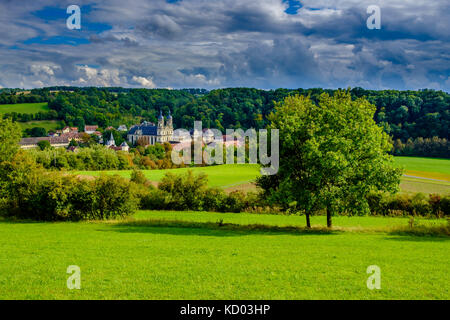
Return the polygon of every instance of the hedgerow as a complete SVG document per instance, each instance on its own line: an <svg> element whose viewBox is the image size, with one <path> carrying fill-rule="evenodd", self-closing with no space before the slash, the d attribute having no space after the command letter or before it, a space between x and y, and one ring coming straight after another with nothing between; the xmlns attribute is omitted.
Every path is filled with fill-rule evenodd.
<svg viewBox="0 0 450 320"><path fill-rule="evenodd" d="M77 176L63 174L59 172L49 172L37 167L25 154L20 154L11 162L1 162L0 173L2 182L0 190L0 210L4 216L22 219L28 219L50 221L113 219L127 216L135 212L138 206L138 200L135 183L118 176L102 176L97 179L91 180L81 179Z"/></svg>

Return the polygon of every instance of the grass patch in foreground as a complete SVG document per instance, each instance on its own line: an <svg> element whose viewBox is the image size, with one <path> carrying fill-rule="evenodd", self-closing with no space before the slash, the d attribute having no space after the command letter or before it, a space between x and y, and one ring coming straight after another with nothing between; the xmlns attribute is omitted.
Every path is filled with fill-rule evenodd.
<svg viewBox="0 0 450 320"><path fill-rule="evenodd" d="M307 233L287 230L282 225L304 226L304 217L177 212L139 212L135 221L79 223L28 223L0 221L0 299L449 299L450 279L448 272L450 242L448 237L420 236L403 233L394 234L385 232L350 232L318 230ZM335 217L335 226L350 228L377 228L390 225L407 226L408 218ZM370 290L366 288L367 266L376 264L381 268L381 290ZM78 265L81 269L81 290L68 290L66 286L67 277L66 270L68 265ZM313 224L325 224L325 217L313 217ZM422 220L436 226L444 222L437 220ZM179 225L173 225L163 219L176 219ZM244 225L256 222L263 226L257 228ZM218 217L228 226L217 225Z"/></svg>

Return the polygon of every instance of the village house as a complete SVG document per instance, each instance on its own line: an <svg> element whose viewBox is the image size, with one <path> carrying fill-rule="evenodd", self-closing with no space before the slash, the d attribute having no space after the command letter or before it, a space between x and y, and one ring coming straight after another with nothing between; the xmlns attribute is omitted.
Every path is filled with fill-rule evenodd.
<svg viewBox="0 0 450 320"><path fill-rule="evenodd" d="M82 140L82 134L78 132L78 128L65 127L63 130L58 130L56 134L51 134L47 137L39 137L25 138L21 139L20 143L19 143L22 149L28 149L37 148L40 141L48 140L51 146L57 148L68 147L71 141L74 140L78 142Z"/></svg>
<svg viewBox="0 0 450 320"><path fill-rule="evenodd" d="M84 128L84 132L91 135L92 134L93 134L97 131L98 127L97 125L86 125Z"/></svg>
<svg viewBox="0 0 450 320"><path fill-rule="evenodd" d="M26 138L22 138L20 142L19 143L21 148L24 149L30 149L37 148L40 141L49 141L50 145L53 147L57 148L68 147L70 143L71 139L67 137L61 136L57 136L59 137L42 137Z"/></svg>

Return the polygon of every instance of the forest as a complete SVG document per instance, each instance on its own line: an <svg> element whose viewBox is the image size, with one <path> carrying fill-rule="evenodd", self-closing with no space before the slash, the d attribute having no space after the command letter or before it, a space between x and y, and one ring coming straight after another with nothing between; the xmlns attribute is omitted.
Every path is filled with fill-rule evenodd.
<svg viewBox="0 0 450 320"><path fill-rule="evenodd" d="M104 88L88 87L84 88L74 87L48 87L50 88L35 89L25 94L13 89L0 91L0 104L48 102L50 111L33 114L5 113L2 117L21 122L36 120L60 120L62 124L83 128L85 124L96 124L102 128L124 124L130 126L144 120L155 122L160 109L166 114L170 111L174 118L174 127L179 128L192 128L194 119L203 121L203 126L223 130L227 128L253 128L258 129L267 127L268 122L267 118L274 108L274 104L288 96L297 94L308 96L315 102L322 93L334 94L336 90L318 88L308 89L288 89L262 90L251 88L231 88L208 91L204 89L186 89L180 90L158 89ZM442 139L438 144L433 144L440 148L435 154L448 155L448 138L450 118L450 95L446 92L427 89L412 91L384 90L379 91L354 88L349 90L353 99L363 97L376 106L375 120L392 137L393 141L399 140L397 146L419 139ZM416 148L409 148L407 152L411 153Z"/></svg>

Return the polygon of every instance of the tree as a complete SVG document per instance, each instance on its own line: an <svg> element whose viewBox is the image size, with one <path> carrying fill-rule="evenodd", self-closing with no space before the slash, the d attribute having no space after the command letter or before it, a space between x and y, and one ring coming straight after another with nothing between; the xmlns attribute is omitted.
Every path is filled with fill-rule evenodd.
<svg viewBox="0 0 450 320"><path fill-rule="evenodd" d="M0 162L7 161L11 161L19 150L19 142L21 138L22 134L20 126L16 123L15 123L8 119L0 119Z"/></svg>
<svg viewBox="0 0 450 320"><path fill-rule="evenodd" d="M69 143L69 147L78 147L79 145L79 144L75 139L71 139Z"/></svg>
<svg viewBox="0 0 450 320"><path fill-rule="evenodd" d="M51 146L50 142L47 140L41 140L43 141L39 141L37 144L40 149L40 150L44 150L50 148Z"/></svg>
<svg viewBox="0 0 450 320"><path fill-rule="evenodd" d="M131 174L131 178L130 181L135 182L133 183L145 185L148 184L148 181L143 172L139 170L135 169L134 169Z"/></svg>
<svg viewBox="0 0 450 320"><path fill-rule="evenodd" d="M43 137L47 136L47 132L45 128L38 127L34 127L30 129L26 129L25 132L28 136L33 137Z"/></svg>
<svg viewBox="0 0 450 320"><path fill-rule="evenodd" d="M332 215L341 213L356 214L365 214L370 210L365 196L372 190L395 192L400 181L401 170L394 167L393 158L387 153L393 148L388 135L374 122L375 107L366 100L360 98L352 102L349 92L337 91L332 98L327 93L321 94L316 105L307 97L297 95L288 97L283 101L275 105L275 112L268 117L271 122L269 129L280 129L280 168L275 176L262 176L257 183L263 190L268 199L283 206L305 211L308 227L310 226L309 215L319 210L327 210L327 226L332 228Z"/></svg>
<svg viewBox="0 0 450 320"><path fill-rule="evenodd" d="M110 130L106 130L103 134L103 141L106 142L110 140L111 134L112 134L116 144L118 146L124 142L125 140L122 134L118 131L114 129Z"/></svg>

